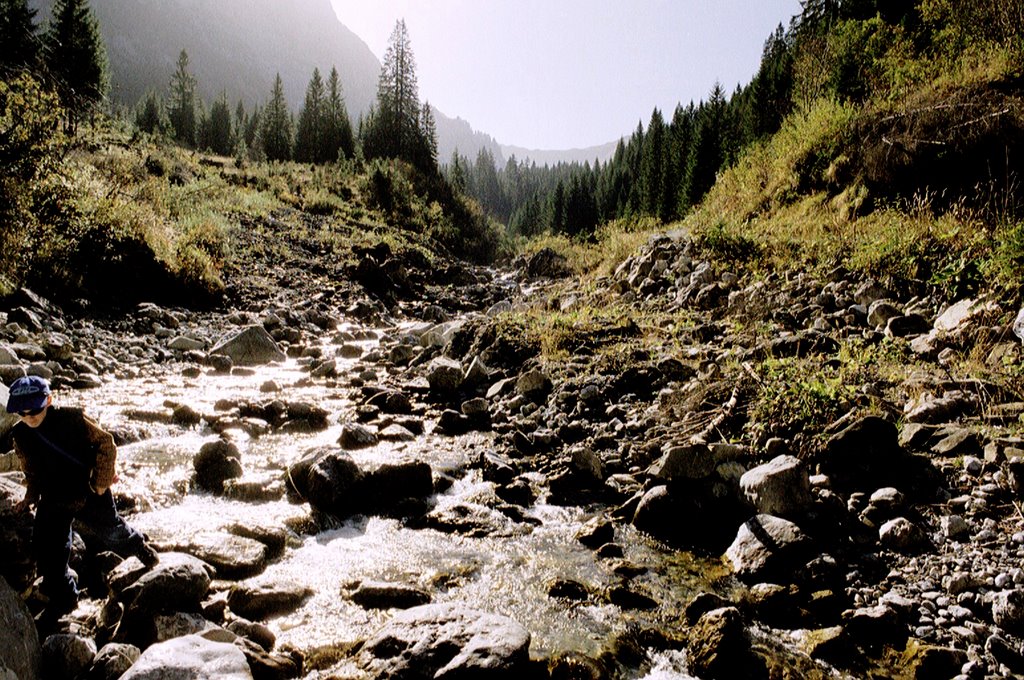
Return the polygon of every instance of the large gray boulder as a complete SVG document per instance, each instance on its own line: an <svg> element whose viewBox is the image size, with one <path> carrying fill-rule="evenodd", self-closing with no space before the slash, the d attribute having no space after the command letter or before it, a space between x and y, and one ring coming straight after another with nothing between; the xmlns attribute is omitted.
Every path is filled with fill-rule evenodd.
<svg viewBox="0 0 1024 680"><path fill-rule="evenodd" d="M358 494L364 474L349 455L330 447L320 447L308 452L288 469L288 481L294 491L315 509L342 517L356 513L363 505L363 501Z"/></svg>
<svg viewBox="0 0 1024 680"><path fill-rule="evenodd" d="M768 674L763 660L753 653L751 641L738 608L724 607L707 612L701 616L690 632L688 640L688 662L690 671L701 678L717 679L746 678L767 678Z"/></svg>
<svg viewBox="0 0 1024 680"><path fill-rule="evenodd" d="M500 678L509 680L527 676L531 635L522 625L508 618L480 611L458 604L431 604L410 609L398 614L364 644L356 658L357 664L376 678L387 678L393 680L435 680L462 678Z"/></svg>
<svg viewBox="0 0 1024 680"><path fill-rule="evenodd" d="M748 583L767 582L785 583L793 578L797 569L807 562L810 540L798 526L784 519L762 513L744 523L740 528L734 541L724 553L737 576Z"/></svg>
<svg viewBox="0 0 1024 680"><path fill-rule="evenodd" d="M702 479L711 475L715 470L717 464L716 459L709 447L702 443L693 443L689 444L675 445L665 447L662 457L651 466L648 473L666 482L676 482L685 480Z"/></svg>
<svg viewBox="0 0 1024 680"><path fill-rule="evenodd" d="M0 677L4 677L5 671L12 671L19 680L36 680L39 676L41 657L40 642L32 616L20 596L10 587L5 579L0 578Z"/></svg>
<svg viewBox="0 0 1024 680"><path fill-rule="evenodd" d="M199 488L219 494L223 492L225 480L241 477L243 473L241 462L241 455L236 445L232 442L222 439L218 439L204 444L193 459L193 465L195 472L195 481Z"/></svg>
<svg viewBox="0 0 1024 680"><path fill-rule="evenodd" d="M249 664L242 650L230 643L212 641L198 635L188 635L150 646L121 678L121 680L222 680L253 680Z"/></svg>
<svg viewBox="0 0 1024 680"><path fill-rule="evenodd" d="M296 583L276 580L261 582L245 582L234 585L228 593L227 599L228 605L233 612L252 621L259 621L271 616L288 614L300 607L305 600L314 593L311 589Z"/></svg>
<svg viewBox="0 0 1024 680"><path fill-rule="evenodd" d="M92 666L97 650L93 640L74 634L55 634L46 638L42 646L42 665L41 670L42 676L48 680L73 680Z"/></svg>
<svg viewBox="0 0 1024 680"><path fill-rule="evenodd" d="M230 357L234 365L245 366L261 365L277 361L285 361L287 357L263 326L255 325L248 327L224 341L218 344L211 350L210 354L222 355Z"/></svg>
<svg viewBox="0 0 1024 680"><path fill-rule="evenodd" d="M748 471L740 478L740 487L745 497L759 513L784 517L798 517L808 509L812 502L808 471L801 460L791 455L781 455L766 463Z"/></svg>
<svg viewBox="0 0 1024 680"><path fill-rule="evenodd" d="M259 541L253 539L221 532L201 532L191 537L188 547L188 552L208 564L214 567L219 578L231 579L246 578L258 574L266 568L267 560L267 546Z"/></svg>
<svg viewBox="0 0 1024 680"><path fill-rule="evenodd" d="M161 554L159 563L133 581L119 593L119 598L132 609L153 613L163 611L199 611L201 602L207 597L214 571L212 567L195 557L180 553L166 552ZM114 590L119 592L115 581L120 571L115 568L109 579ZM123 568L129 568L126 561Z"/></svg>

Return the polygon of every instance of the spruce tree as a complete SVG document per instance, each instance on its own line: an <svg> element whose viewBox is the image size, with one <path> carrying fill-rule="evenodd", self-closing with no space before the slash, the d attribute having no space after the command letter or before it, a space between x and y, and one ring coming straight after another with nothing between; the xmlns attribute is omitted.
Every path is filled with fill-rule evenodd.
<svg viewBox="0 0 1024 680"><path fill-rule="evenodd" d="M336 68L332 68L327 87L327 98L325 107L326 123L326 141L324 151L326 161L333 161L343 158L355 158L355 145L352 127L344 101L341 83Z"/></svg>
<svg viewBox="0 0 1024 680"><path fill-rule="evenodd" d="M363 139L364 151L368 157L396 157L415 163L422 148L422 138L420 124L421 107L419 101L414 57L404 20L398 20L392 33L384 58L379 79L376 107L368 119Z"/></svg>
<svg viewBox="0 0 1024 680"><path fill-rule="evenodd" d="M640 201L642 214L653 216L659 216L662 203L665 126L663 118L659 109L655 108L652 113L651 119L646 132L641 157L641 164L639 180L640 184Z"/></svg>
<svg viewBox="0 0 1024 680"><path fill-rule="evenodd" d="M150 90L147 94L138 108L135 119L135 125L140 130L152 134L157 134L163 132L165 127L165 121L162 102L156 92Z"/></svg>
<svg viewBox="0 0 1024 680"><path fill-rule="evenodd" d="M197 83L196 79L189 70L189 58L187 52L183 49L180 53L177 61L176 68L170 82L170 101L168 109L168 115L175 140L184 145L192 147L196 144L197 121L196 108L197 102L196 89Z"/></svg>
<svg viewBox="0 0 1024 680"><path fill-rule="evenodd" d="M420 137L422 141L422 148L423 156L422 161L419 165L425 168L436 168L438 157L438 142L436 124L435 119L429 101L423 104L420 120Z"/></svg>
<svg viewBox="0 0 1024 680"><path fill-rule="evenodd" d="M219 155L230 155L233 150L232 117L225 90L213 104L208 115L204 119L201 138L201 146Z"/></svg>
<svg viewBox="0 0 1024 680"><path fill-rule="evenodd" d="M27 0L0 0L0 73L0 77L7 77L18 71L33 68L36 64L40 47L40 41L37 35L34 20L36 16L36 10L29 8Z"/></svg>
<svg viewBox="0 0 1024 680"><path fill-rule="evenodd" d="M336 159L336 151L333 158L324 158L324 150L327 128L324 84L318 68L315 68L306 90L304 106L299 116L295 139L294 154L295 160L300 162L317 163Z"/></svg>
<svg viewBox="0 0 1024 680"><path fill-rule="evenodd" d="M86 0L56 0L51 21L44 37L44 60L48 73L53 80L62 101L71 112L73 118L98 104L106 97L109 87L108 61L98 23Z"/></svg>
<svg viewBox="0 0 1024 680"><path fill-rule="evenodd" d="M292 149L292 126L291 117L283 91L283 84L280 74L276 74L270 102L264 108L261 125L262 147L268 161L282 161L291 159Z"/></svg>
<svg viewBox="0 0 1024 680"><path fill-rule="evenodd" d="M692 150L689 155L683 189L684 193L682 205L686 208L696 206L715 183L716 175L723 163L725 156L727 123L726 116L726 103L722 86L716 82L708 102L702 103L698 110Z"/></svg>

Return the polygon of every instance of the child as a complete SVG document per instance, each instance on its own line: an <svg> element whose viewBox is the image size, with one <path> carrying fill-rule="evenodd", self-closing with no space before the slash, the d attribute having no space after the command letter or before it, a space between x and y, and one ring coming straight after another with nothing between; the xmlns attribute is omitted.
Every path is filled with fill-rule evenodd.
<svg viewBox="0 0 1024 680"><path fill-rule="evenodd" d="M21 417L13 429L15 450L24 470L27 488L24 499L15 506L15 512L22 512L34 505L36 509L32 544L38 574L42 577L41 591L49 603L44 615L54 621L77 606L78 589L68 565L72 544L72 523L76 520L90 530L90 534L103 548L125 557L135 555L148 567L155 565L159 558L141 534L130 527L118 514L109 487L117 479L114 471L116 448L112 437L78 409L53 407L48 381L36 376L25 376L11 383L6 410Z"/></svg>

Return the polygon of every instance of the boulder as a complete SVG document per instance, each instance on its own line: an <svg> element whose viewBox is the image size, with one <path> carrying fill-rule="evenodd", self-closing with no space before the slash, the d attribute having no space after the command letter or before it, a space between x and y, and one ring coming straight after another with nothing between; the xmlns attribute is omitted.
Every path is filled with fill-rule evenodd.
<svg viewBox="0 0 1024 680"><path fill-rule="evenodd" d="M1024 635L1024 591L1019 590L1007 590L996 593L993 599L992 610L993 621L996 625L1010 633L1016 635Z"/></svg>
<svg viewBox="0 0 1024 680"><path fill-rule="evenodd" d="M687 649L689 670L700 678L728 680L736 678L768 678L768 673L763 660L751 651L752 644L739 611L734 607L725 607L704 613L689 632Z"/></svg>
<svg viewBox="0 0 1024 680"><path fill-rule="evenodd" d="M202 532L191 537L187 549L192 554L215 568L218 577L228 579L246 578L262 572L266 568L267 558L267 546L256 540L225 533Z"/></svg>
<svg viewBox="0 0 1024 680"><path fill-rule="evenodd" d="M141 654L141 650L133 645L121 643L108 643L101 648L94 657L92 664L85 676L86 680L119 680L127 671L138 659Z"/></svg>
<svg viewBox="0 0 1024 680"><path fill-rule="evenodd" d="M165 611L168 606L177 611L199 611L201 602L206 598L213 576L213 567L192 556L174 552L160 553L160 562L137 578L126 578L131 583L120 590L117 576L123 574L123 569L130 569L132 560L127 560L108 575L108 581L121 600L133 609L151 612Z"/></svg>
<svg viewBox="0 0 1024 680"><path fill-rule="evenodd" d="M715 470L717 464L716 459L707 445L702 443L667 446L661 458L651 466L648 472L653 476L668 483L686 480L703 479L709 477Z"/></svg>
<svg viewBox="0 0 1024 680"><path fill-rule="evenodd" d="M905 455L899 445L896 425L878 416L867 416L856 421L829 439L816 459L819 471L828 476L834 488L841 491L852 491L878 488L886 480L892 480L899 460Z"/></svg>
<svg viewBox="0 0 1024 680"><path fill-rule="evenodd" d="M245 582L233 585L228 594L227 601L231 611L249 620L258 621L273 616L288 614L300 607L314 592L309 588L295 583L280 581L259 582Z"/></svg>
<svg viewBox="0 0 1024 680"><path fill-rule="evenodd" d="M350 450L368 447L376 445L379 441L377 433L367 426L360 423L345 423L342 427L341 434L338 440L338 444L345 450Z"/></svg>
<svg viewBox="0 0 1024 680"><path fill-rule="evenodd" d="M236 366L253 366L276 362L285 361L287 357L263 326L255 325L248 327L224 341L216 345L209 353L228 356Z"/></svg>
<svg viewBox="0 0 1024 680"><path fill-rule="evenodd" d="M242 477L241 455L235 443L222 439L204 443L193 460L196 485L203 489L215 493L222 493L225 480Z"/></svg>
<svg viewBox="0 0 1024 680"><path fill-rule="evenodd" d="M923 550L929 547L930 542L925 531L904 517L899 517L888 521L879 528L879 542L882 547L899 553L912 554Z"/></svg>
<svg viewBox="0 0 1024 680"><path fill-rule="evenodd" d="M433 494L433 479L431 466L424 462L417 461L400 463L385 463L365 475L362 480L360 496L368 500L365 510L389 516L401 516L413 507L415 501L422 501Z"/></svg>
<svg viewBox="0 0 1024 680"><path fill-rule="evenodd" d="M530 634L523 626L509 618L476 610L459 604L425 604L401 612L365 642L356 657L356 664L376 677L415 680L470 678L512 678L528 676Z"/></svg>
<svg viewBox="0 0 1024 680"><path fill-rule="evenodd" d="M427 380L431 390L440 394L450 394L456 392L462 385L464 379L463 368L457 361L444 357L440 357L431 361L427 369Z"/></svg>
<svg viewBox="0 0 1024 680"><path fill-rule="evenodd" d="M10 587L5 579L0 578L0 677L5 666L20 680L36 680L40 677L41 651L40 642L35 624L31 614L19 594Z"/></svg>
<svg viewBox="0 0 1024 680"><path fill-rule="evenodd" d="M21 472L0 474L0 511L3 515L3 520L0 524L0 544L5 548L0 553L0 576L16 590L21 591L27 588L35 577L35 562L31 547L33 524L33 514L29 509L19 513L13 513L13 506L25 496L25 488L20 482Z"/></svg>
<svg viewBox="0 0 1024 680"><path fill-rule="evenodd" d="M363 502L358 493L364 474L349 455L329 447L321 447L308 452L289 468L287 480L292 489L315 509L342 517L358 512L363 506Z"/></svg>
<svg viewBox="0 0 1024 680"><path fill-rule="evenodd" d="M798 568L805 564L811 542L798 526L782 518L761 514L745 522L740 528L733 542L726 551L725 555L739 578L748 583L765 582L786 583L794 577Z"/></svg>
<svg viewBox="0 0 1024 680"><path fill-rule="evenodd" d="M242 650L229 642L215 642L198 635L188 635L150 646L121 678L121 680L165 680L169 678L180 678L190 680L253 680L248 661Z"/></svg>
<svg viewBox="0 0 1024 680"><path fill-rule="evenodd" d="M432 600L430 594L423 590L410 585L404 584L364 581L350 595L351 600L362 607L369 609L406 609L427 604Z"/></svg>
<svg viewBox="0 0 1024 680"><path fill-rule="evenodd" d="M47 680L74 680L92 665L96 654L95 643L90 639L74 634L55 634L47 637L42 646L42 659L41 676Z"/></svg>
<svg viewBox="0 0 1024 680"><path fill-rule="evenodd" d="M786 517L798 517L808 509L812 502L808 472L802 461L792 455L780 455L764 465L756 467L741 476L740 485L742 492L758 513Z"/></svg>

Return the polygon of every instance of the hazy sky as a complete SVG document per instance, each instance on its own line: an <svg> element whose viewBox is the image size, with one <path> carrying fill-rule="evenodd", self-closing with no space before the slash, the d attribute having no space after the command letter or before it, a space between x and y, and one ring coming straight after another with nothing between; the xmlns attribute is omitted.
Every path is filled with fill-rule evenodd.
<svg viewBox="0 0 1024 680"><path fill-rule="evenodd" d="M632 133L640 120L646 125L656 105L668 119L677 103L704 100L717 79L730 93L738 83L747 83L756 71L765 39L780 22L786 24L799 10L799 0L331 0L340 19L382 59L396 21L404 17L415 57L420 97L449 116L464 118L477 130L490 134L500 143L539 149L566 149L598 145Z"/></svg>

